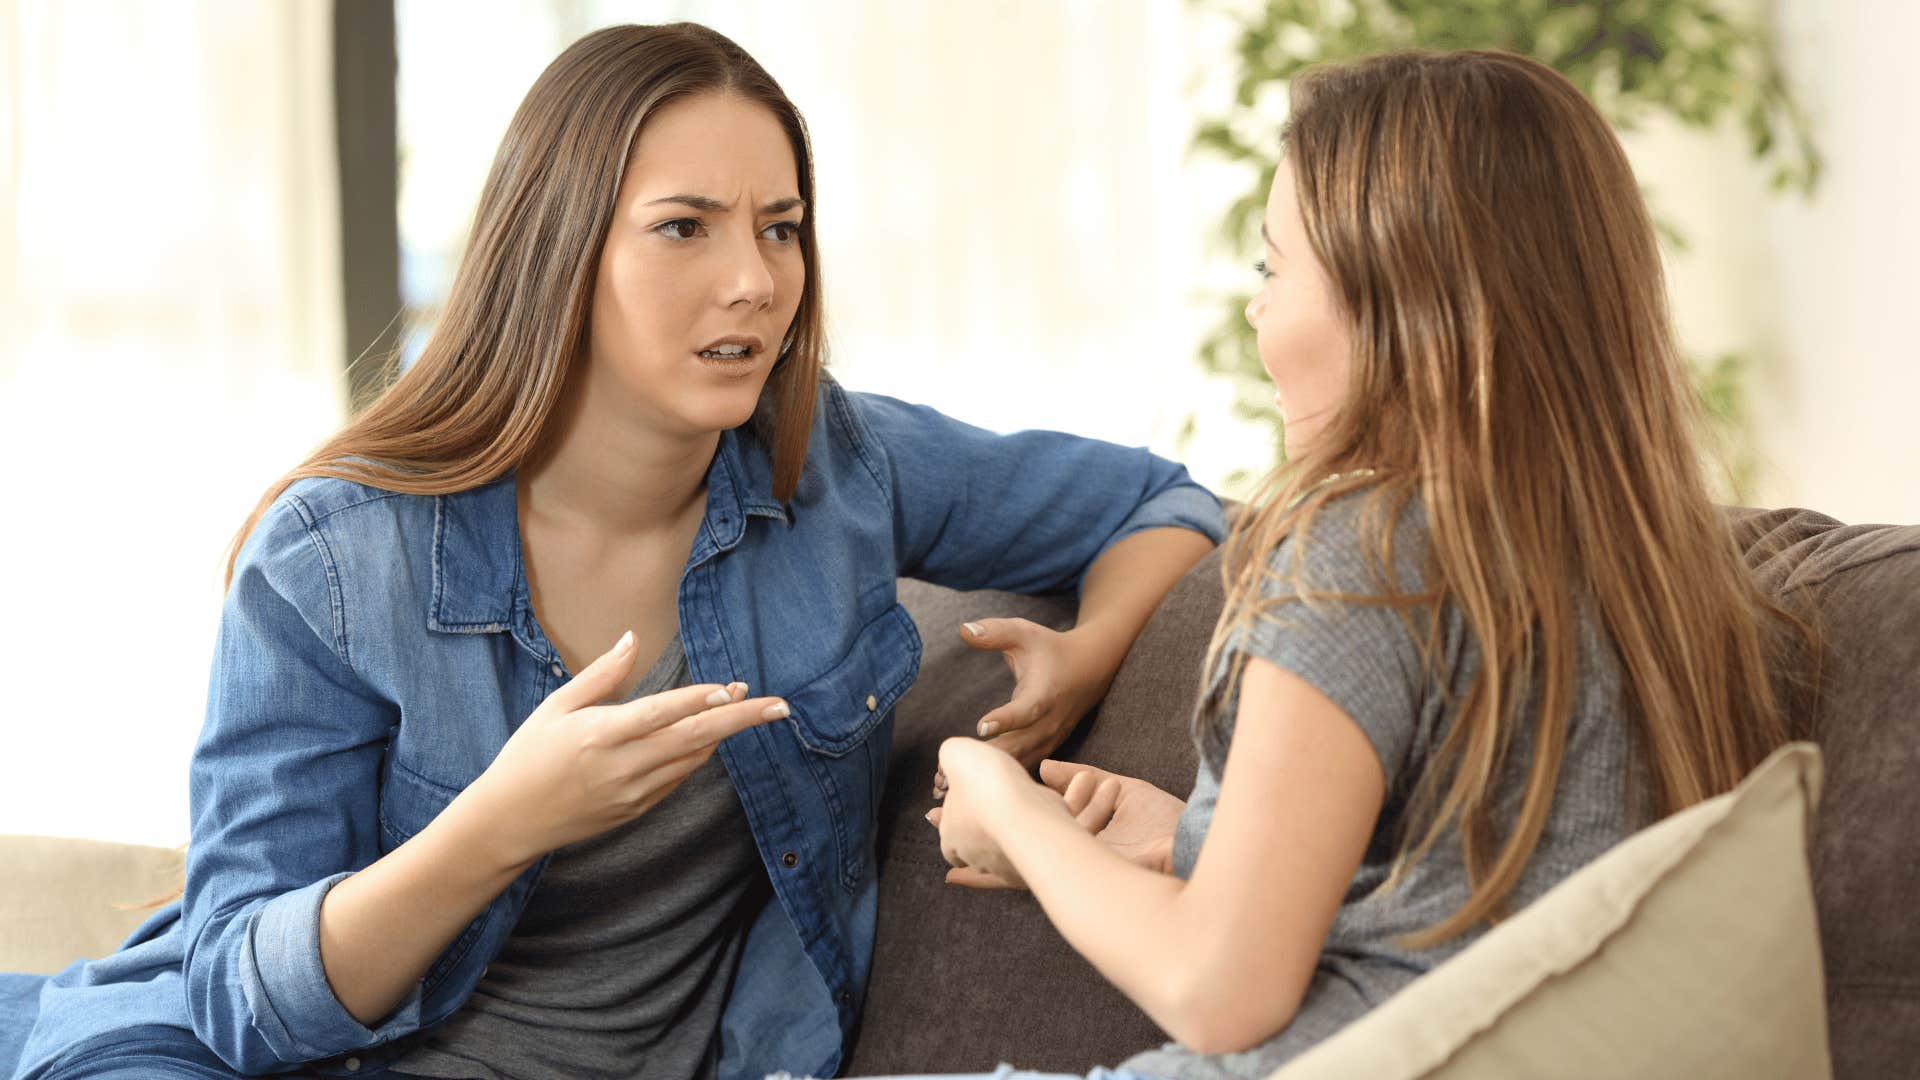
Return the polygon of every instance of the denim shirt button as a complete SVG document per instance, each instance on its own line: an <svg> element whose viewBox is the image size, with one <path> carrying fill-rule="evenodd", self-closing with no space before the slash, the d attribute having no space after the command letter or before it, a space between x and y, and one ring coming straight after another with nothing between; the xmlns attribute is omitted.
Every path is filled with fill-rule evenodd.
<svg viewBox="0 0 1920 1080"><path fill-rule="evenodd" d="M347 1057L343 1063L346 1070L350 1072L357 1072L361 1067L361 1059L357 1057Z"/></svg>
<svg viewBox="0 0 1920 1080"><path fill-rule="evenodd" d="M556 662L550 665L550 670L552 675L559 677L564 675L564 669L560 663Z"/></svg>
<svg viewBox="0 0 1920 1080"><path fill-rule="evenodd" d="M869 694L865 699L865 704L867 711L872 712L877 709L877 700L876 696Z"/></svg>
<svg viewBox="0 0 1920 1080"><path fill-rule="evenodd" d="M784 867L793 868L798 865L798 855L793 851L787 851L782 855L781 860Z"/></svg>

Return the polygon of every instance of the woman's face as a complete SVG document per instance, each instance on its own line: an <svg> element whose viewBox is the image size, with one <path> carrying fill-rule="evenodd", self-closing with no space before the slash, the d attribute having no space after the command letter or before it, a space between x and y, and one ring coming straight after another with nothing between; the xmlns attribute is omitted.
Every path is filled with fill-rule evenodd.
<svg viewBox="0 0 1920 1080"><path fill-rule="evenodd" d="M800 201L794 153L784 130L768 108L729 95L709 93L664 105L650 116L636 139L599 262L589 333L589 394L616 394L642 423L672 434L699 434L735 427L750 418L798 307L806 272L798 228L807 207Z"/></svg>
<svg viewBox="0 0 1920 1080"><path fill-rule="evenodd" d="M1351 332L1335 300L1329 276L1310 246L1299 210L1291 161L1282 159L1267 201L1262 229L1264 249L1262 286L1248 304L1244 315L1256 332L1260 360L1276 387L1275 401L1285 422L1284 444L1289 457L1299 456L1346 397L1352 353Z"/></svg>

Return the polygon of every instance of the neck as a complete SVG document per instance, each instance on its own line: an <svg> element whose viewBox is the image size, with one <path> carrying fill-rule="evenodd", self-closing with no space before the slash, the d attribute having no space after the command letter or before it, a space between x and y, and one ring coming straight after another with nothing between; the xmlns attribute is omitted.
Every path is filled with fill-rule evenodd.
<svg viewBox="0 0 1920 1080"><path fill-rule="evenodd" d="M706 476L718 444L719 432L672 433L651 425L632 413L594 407L593 402L607 402L607 395L581 395L562 405L552 442L541 455L518 472L522 511L609 535L629 535L671 528L704 503Z"/></svg>

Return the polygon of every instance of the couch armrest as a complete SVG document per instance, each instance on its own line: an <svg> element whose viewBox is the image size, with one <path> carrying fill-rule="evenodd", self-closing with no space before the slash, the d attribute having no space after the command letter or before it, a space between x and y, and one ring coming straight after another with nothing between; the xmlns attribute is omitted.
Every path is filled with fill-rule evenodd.
<svg viewBox="0 0 1920 1080"><path fill-rule="evenodd" d="M145 904L176 889L184 861L184 850L87 840L0 834L0 950L0 971L52 973L81 958L96 958L112 952L153 910Z"/></svg>

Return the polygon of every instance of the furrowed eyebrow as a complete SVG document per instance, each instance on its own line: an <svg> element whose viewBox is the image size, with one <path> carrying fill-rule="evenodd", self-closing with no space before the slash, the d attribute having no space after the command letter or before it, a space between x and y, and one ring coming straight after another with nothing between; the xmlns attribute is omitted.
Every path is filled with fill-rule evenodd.
<svg viewBox="0 0 1920 1080"><path fill-rule="evenodd" d="M651 200L647 205L654 205L664 203L676 203L687 206L698 211L710 213L723 211L729 208L725 204L716 199L706 196L682 193ZM805 202L797 196L773 201L759 208L762 215L769 215L782 213L798 208L805 208Z"/></svg>

